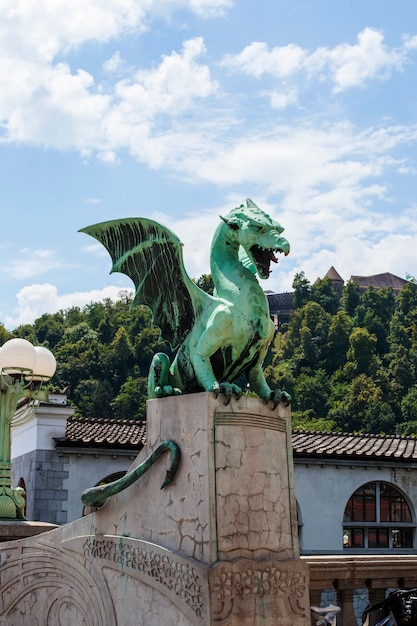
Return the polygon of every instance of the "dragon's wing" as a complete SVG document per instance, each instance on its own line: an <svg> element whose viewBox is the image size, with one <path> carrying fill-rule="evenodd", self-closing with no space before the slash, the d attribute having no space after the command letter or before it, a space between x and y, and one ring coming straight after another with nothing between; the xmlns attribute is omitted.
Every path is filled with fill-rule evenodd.
<svg viewBox="0 0 417 626"><path fill-rule="evenodd" d="M120 272L130 276L137 290L132 305L143 304L149 306L152 311L154 324L160 328L162 337L168 341L173 350L181 343L194 325L196 315L202 310L210 296L197 287L189 277L184 267L182 253L182 244L175 234L160 224L147 218L127 218L103 222L79 230L97 239L108 250L113 262L111 273Z"/></svg>

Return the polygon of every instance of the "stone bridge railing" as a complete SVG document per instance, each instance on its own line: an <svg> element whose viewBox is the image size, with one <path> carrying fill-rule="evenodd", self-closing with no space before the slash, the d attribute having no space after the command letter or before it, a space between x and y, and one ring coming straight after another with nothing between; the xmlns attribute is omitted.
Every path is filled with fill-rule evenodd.
<svg viewBox="0 0 417 626"><path fill-rule="evenodd" d="M358 622L354 611L353 600L355 589L362 589L368 590L369 603L374 603L383 600L387 589L400 588L412 588L417 587L417 555L348 555L303 556L302 560L309 564L310 576L310 601L312 605L319 605L322 591L335 589L338 604L342 610L337 622L338 626L357 626Z"/></svg>

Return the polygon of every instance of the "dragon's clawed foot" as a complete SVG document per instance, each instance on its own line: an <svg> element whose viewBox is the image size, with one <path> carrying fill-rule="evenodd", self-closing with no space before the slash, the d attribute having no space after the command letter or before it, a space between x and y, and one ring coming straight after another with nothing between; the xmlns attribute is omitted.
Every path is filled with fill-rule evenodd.
<svg viewBox="0 0 417 626"><path fill-rule="evenodd" d="M242 389L233 383L223 382L220 383L216 382L213 386L212 390L217 398L220 393L224 395L225 399L224 401L224 405L228 405L232 399L233 395L238 399L242 396Z"/></svg>
<svg viewBox="0 0 417 626"><path fill-rule="evenodd" d="M164 385L166 386L159 386L155 387L154 393L156 398L161 398L176 395L181 395L182 393L180 389L173 387L169 385Z"/></svg>
<svg viewBox="0 0 417 626"><path fill-rule="evenodd" d="M286 407L291 403L291 395L284 391L279 389L274 389L276 390L272 390L269 398L264 398L264 402L272 401L273 405L273 411L282 401Z"/></svg>

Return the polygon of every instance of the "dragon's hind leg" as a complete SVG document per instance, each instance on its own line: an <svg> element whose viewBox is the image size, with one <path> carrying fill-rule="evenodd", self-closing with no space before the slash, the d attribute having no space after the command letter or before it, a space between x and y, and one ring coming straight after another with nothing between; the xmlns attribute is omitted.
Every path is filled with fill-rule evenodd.
<svg viewBox="0 0 417 626"><path fill-rule="evenodd" d="M148 399L158 398L175 395L179 395L183 392L172 385L172 377L170 373L170 361L168 356L163 353L158 353L153 356L148 377Z"/></svg>

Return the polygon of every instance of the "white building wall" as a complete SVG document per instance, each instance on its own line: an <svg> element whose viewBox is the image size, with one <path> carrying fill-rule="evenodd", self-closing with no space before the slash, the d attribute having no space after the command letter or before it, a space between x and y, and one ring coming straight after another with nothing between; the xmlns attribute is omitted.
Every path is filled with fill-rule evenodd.
<svg viewBox="0 0 417 626"><path fill-rule="evenodd" d="M28 503L31 513L38 512L40 519L48 513L55 518L41 520L61 523L70 522L82 516L84 508L81 499L82 492L114 473L128 471L137 455L135 451L122 450L56 447L55 438L64 437L66 420L74 412L69 406L58 404L40 405L27 421L22 420L12 430L13 485L23 476L28 490ZM348 500L357 489L368 482L380 481L392 484L404 495L410 507L414 523L417 523L417 463L394 463L381 458L379 462L371 461L367 464L362 460L355 461L303 460L296 457L294 461L295 490L301 526L300 547L302 554L343 553L343 513Z"/></svg>
<svg viewBox="0 0 417 626"><path fill-rule="evenodd" d="M352 494L360 487L369 482L386 482L391 484L402 492L409 504L414 522L417 521L416 507L417 503L417 466L402 467L399 463L397 466L377 464L349 463L320 463L312 462L306 463L296 459L295 464L295 490L301 524L300 551L304 554L321 554L343 552L343 516L345 507Z"/></svg>
<svg viewBox="0 0 417 626"><path fill-rule="evenodd" d="M64 479L63 483L63 487L67 492L67 499L62 503L63 509L67 514L66 518L68 523L83 516L84 506L81 500L81 494L86 489L95 486L105 478L117 472L126 472L137 455L131 451L113 451L105 449L101 451L97 449L92 450L60 448L57 455L63 460L68 472L68 478Z"/></svg>
<svg viewBox="0 0 417 626"><path fill-rule="evenodd" d="M28 519L46 521L54 523L67 523L82 517L84 509L80 496L84 490L97 484L108 476L117 472L126 472L138 454L134 451L126 451L103 449L68 448L64 446L56 446L56 439L65 437L66 421L74 412L73 408L67 405L58 394L50 404L40 404L33 410L16 414L16 424L12 429L12 484L16 486L20 478L24 479L27 489L27 511Z"/></svg>
<svg viewBox="0 0 417 626"><path fill-rule="evenodd" d="M36 450L55 450L55 442L54 438L59 438L65 436L66 420L73 415L74 411L72 407L61 405L47 404L41 404L29 410L26 416L17 414L17 420L12 426L11 436L12 459L22 456Z"/></svg>

